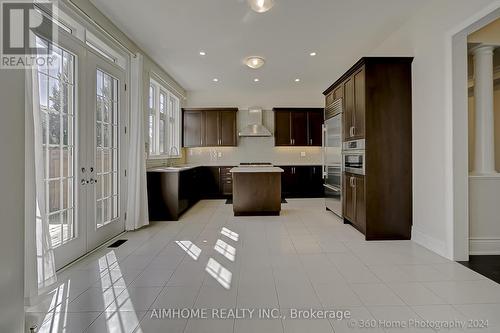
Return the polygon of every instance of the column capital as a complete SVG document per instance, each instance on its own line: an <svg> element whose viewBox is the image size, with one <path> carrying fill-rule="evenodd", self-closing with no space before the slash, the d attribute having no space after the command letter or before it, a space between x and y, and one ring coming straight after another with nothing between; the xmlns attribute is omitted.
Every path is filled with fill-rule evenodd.
<svg viewBox="0 0 500 333"><path fill-rule="evenodd" d="M470 52L474 55L481 54L489 54L493 55L493 53L495 49L497 46L496 45L484 44L480 44L476 46L472 48L471 48Z"/></svg>

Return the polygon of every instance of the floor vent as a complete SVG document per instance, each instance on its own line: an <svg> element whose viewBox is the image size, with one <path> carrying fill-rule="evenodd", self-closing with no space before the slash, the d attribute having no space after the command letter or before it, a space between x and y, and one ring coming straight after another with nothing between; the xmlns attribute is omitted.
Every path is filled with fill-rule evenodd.
<svg viewBox="0 0 500 333"><path fill-rule="evenodd" d="M116 248L118 247L127 241L128 240L119 239L121 240L118 240L108 246L108 248Z"/></svg>

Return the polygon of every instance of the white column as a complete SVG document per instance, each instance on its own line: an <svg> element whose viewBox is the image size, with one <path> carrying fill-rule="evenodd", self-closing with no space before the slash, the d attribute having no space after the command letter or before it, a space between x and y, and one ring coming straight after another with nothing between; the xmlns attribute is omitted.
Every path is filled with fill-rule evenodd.
<svg viewBox="0 0 500 333"><path fill-rule="evenodd" d="M474 168L474 174L491 174L496 173L495 166L494 137L494 114L493 75L493 55L494 47L487 45L481 45L473 49L474 71L474 90L475 112L475 145Z"/></svg>

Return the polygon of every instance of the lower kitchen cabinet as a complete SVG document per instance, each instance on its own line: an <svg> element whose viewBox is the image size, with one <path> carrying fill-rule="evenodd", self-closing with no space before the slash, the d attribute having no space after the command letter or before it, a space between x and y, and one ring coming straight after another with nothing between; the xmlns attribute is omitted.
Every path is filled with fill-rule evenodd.
<svg viewBox="0 0 500 333"><path fill-rule="evenodd" d="M210 167L203 166L182 170L175 172L153 171L147 171L147 183L149 216L151 221L173 221L178 220L181 215L201 199L218 199L227 198L232 196L232 176L230 172L231 167L222 167L216 166Z"/></svg>
<svg viewBox="0 0 500 333"><path fill-rule="evenodd" d="M210 166L208 167L199 167L202 171L204 178L202 182L203 190L203 198L212 199L217 199L230 197L232 194L232 175L230 169L234 167L222 166L223 167L215 166Z"/></svg>
<svg viewBox="0 0 500 333"><path fill-rule="evenodd" d="M366 209L365 180L364 176L348 173L343 173L343 191L344 189L343 198L343 211L344 219L348 222L354 225L357 229L363 233L366 233Z"/></svg>
<svg viewBox="0 0 500 333"><path fill-rule="evenodd" d="M322 170L322 166L280 166L284 171L282 174L282 196L290 198L311 197L324 197L324 192Z"/></svg>

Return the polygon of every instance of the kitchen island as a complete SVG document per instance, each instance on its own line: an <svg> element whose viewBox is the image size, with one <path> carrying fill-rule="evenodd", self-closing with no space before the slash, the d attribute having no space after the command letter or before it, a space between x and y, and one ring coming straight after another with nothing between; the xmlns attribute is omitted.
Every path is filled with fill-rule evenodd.
<svg viewBox="0 0 500 333"><path fill-rule="evenodd" d="M235 216L260 216L279 215L281 210L281 173L285 171L279 167L267 166L241 166L230 169L233 179L233 210Z"/></svg>

